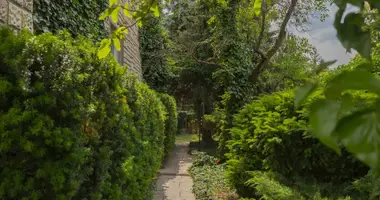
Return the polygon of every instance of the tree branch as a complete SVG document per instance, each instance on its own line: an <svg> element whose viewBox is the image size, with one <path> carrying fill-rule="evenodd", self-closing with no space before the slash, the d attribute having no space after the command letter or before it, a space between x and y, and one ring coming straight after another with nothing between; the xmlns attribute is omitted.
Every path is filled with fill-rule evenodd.
<svg viewBox="0 0 380 200"><path fill-rule="evenodd" d="M260 49L262 41L264 37L265 28L266 12L266 1L262 1L262 5L261 14L262 18L261 19L261 28L259 37L257 45L257 47L255 48Z"/></svg>
<svg viewBox="0 0 380 200"><path fill-rule="evenodd" d="M193 53L192 57L195 61L201 64L212 65L216 66L221 67L221 65L217 63L211 62L206 61L197 59L195 55Z"/></svg>
<svg viewBox="0 0 380 200"><path fill-rule="evenodd" d="M196 53L199 46L199 44L197 44L193 50L191 56L195 61L201 64L212 65L219 67L223 67L219 64L214 62L205 61L203 60L199 60L196 56Z"/></svg>
<svg viewBox="0 0 380 200"><path fill-rule="evenodd" d="M295 9L298 0L291 0L291 3L288 9L285 17L281 25L279 34L277 39L273 47L267 53L265 58L261 59L261 60L256 66L252 73L251 77L252 83L256 83L261 72L268 64L271 58L276 54L278 50L281 46L286 36L286 27Z"/></svg>

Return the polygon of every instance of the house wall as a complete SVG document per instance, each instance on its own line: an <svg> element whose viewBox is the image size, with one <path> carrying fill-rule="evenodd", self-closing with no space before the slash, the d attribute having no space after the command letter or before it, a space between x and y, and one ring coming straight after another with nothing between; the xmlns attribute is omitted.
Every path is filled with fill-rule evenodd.
<svg viewBox="0 0 380 200"><path fill-rule="evenodd" d="M136 74L138 78L142 81L143 79L143 75L141 62L140 49L139 33L139 29L134 20L131 19L127 17L121 12L119 14L119 18L118 25L114 24L114 26L124 25L124 26L128 27L128 34L124 37L127 37L122 42L122 50L121 54L122 58L119 62L123 65L127 65L129 71L130 71ZM106 22L106 24L109 28L110 31L111 29L111 24L113 24L109 18Z"/></svg>
<svg viewBox="0 0 380 200"><path fill-rule="evenodd" d="M24 28L31 30L29 31L33 31L33 0L0 0L0 23L3 24L7 24L16 29L16 30L20 30Z"/></svg>

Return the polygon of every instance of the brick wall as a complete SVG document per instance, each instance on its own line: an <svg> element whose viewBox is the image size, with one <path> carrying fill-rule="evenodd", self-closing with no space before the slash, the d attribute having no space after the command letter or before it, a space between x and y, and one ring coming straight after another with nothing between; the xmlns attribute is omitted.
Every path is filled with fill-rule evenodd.
<svg viewBox="0 0 380 200"><path fill-rule="evenodd" d="M3 24L7 24L14 28L18 30L25 28L30 29L28 30L33 31L33 0L0 0L0 23Z"/></svg>
<svg viewBox="0 0 380 200"><path fill-rule="evenodd" d="M122 57L119 61L122 65L126 65L128 68L128 70L136 74L140 81L144 80L143 79L141 60L140 52L140 48L139 35L138 26L136 25L134 20L127 18L121 11L119 14L119 18L118 25L123 25L127 27L128 27L128 32L129 32L126 36L125 40L121 42L122 46L122 52L118 55ZM112 23L110 19L106 20L106 25L111 31L111 24L112 24L117 27L117 25Z"/></svg>

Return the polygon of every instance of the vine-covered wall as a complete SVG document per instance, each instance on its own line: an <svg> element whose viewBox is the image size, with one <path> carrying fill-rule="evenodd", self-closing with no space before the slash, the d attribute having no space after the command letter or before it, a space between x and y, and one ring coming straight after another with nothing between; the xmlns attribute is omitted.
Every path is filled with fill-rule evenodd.
<svg viewBox="0 0 380 200"><path fill-rule="evenodd" d="M34 25L35 33L51 32L55 32L59 30L66 29L74 36L83 35L95 41L99 41L103 38L106 37L111 25L109 20L103 21L99 20L100 15L108 6L108 0L34 0ZM142 81L142 73L140 53L139 32L137 25L131 26L134 22L128 19L121 14L119 23L129 26L129 32L122 44L122 52L118 55L121 56L119 62L122 66L127 65L129 71L133 72Z"/></svg>
<svg viewBox="0 0 380 200"><path fill-rule="evenodd" d="M105 36L107 32L104 25L103 21L98 20L99 14L106 9L108 0L56 0L52 1L42 0L34 0L34 28L36 33L40 33L49 31L54 32L65 28L69 30L69 32L75 36L81 34L91 38L97 40Z"/></svg>

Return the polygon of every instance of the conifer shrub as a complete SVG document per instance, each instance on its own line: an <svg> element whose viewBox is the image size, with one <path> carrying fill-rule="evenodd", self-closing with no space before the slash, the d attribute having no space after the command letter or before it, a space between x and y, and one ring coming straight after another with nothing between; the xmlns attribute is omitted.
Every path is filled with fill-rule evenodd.
<svg viewBox="0 0 380 200"><path fill-rule="evenodd" d="M175 141L178 129L177 127L178 125L178 116L176 106L176 102L174 98L168 94L160 93L159 96L166 109L167 113L167 117L165 123L165 134L164 145L165 147L164 152L166 156L173 147L174 147L175 143Z"/></svg>
<svg viewBox="0 0 380 200"><path fill-rule="evenodd" d="M110 56L103 60L96 59L96 46L83 37L73 39L64 31L55 36L49 33L36 36L23 32L16 36L11 30L3 28L0 31L0 91L0 199L131 199L136 200L145 199L150 192L150 186L160 166L163 155L166 112L164 106L154 91L144 84L137 81L134 75L128 73L126 68L121 66Z"/></svg>
<svg viewBox="0 0 380 200"><path fill-rule="evenodd" d="M321 182L329 182L337 184L355 179L364 175L368 172L368 168L362 164L347 152L343 151L341 157L332 150L326 147L314 138L308 127L308 107L311 101L319 98L323 98L321 94L316 94L315 97L299 109L295 109L294 104L294 94L292 90L289 90L264 96L254 101L243 108L234 118L234 126L230 132L232 138L228 143L229 153L227 154L228 160L228 177L232 184L236 187L239 194L244 197L255 197L255 189L247 186L248 177L249 172L257 170L262 171L272 171L280 174L290 179L297 176ZM353 99L359 106L370 103L374 99L371 95L363 93L350 93Z"/></svg>

